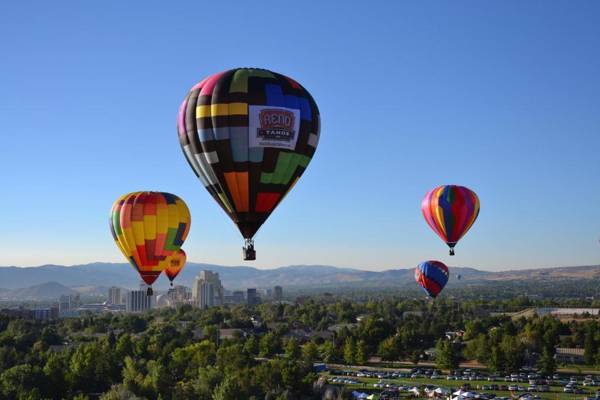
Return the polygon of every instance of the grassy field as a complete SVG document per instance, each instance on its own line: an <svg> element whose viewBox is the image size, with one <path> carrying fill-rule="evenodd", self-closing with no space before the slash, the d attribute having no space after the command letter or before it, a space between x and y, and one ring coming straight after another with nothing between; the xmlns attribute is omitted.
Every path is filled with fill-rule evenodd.
<svg viewBox="0 0 600 400"><path fill-rule="evenodd" d="M507 391L493 390L484 390L478 389L485 385L497 384L498 385L516 385L517 383L504 382L504 380L494 381L481 381L453 380L449 381L445 379L411 378L383 379L384 383L393 383L399 386L402 385L410 386L431 385L443 387L455 391L465 384L469 384L472 391L480 393L493 393L497 396L507 397L511 397L511 392ZM582 387L580 383L578 386L584 390L584 394L563 393L563 386L550 386L551 392L537 392L531 393L545 400L580 400L587 396L593 396L600 387ZM372 386L380 381L378 378L358 377L347 377L359 382L359 384L345 384L350 390L357 390L366 389L381 391ZM331 375L327 372L322 374L328 377L345 376L339 375ZM526 383L521 382L517 385L525 387L530 386ZM518 395L523 394L528 392L518 392ZM404 392L405 397L410 394Z"/></svg>

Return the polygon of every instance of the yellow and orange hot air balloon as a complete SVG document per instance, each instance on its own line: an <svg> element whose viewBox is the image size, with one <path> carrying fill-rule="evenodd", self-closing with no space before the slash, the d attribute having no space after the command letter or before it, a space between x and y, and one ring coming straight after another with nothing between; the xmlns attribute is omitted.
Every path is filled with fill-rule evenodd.
<svg viewBox="0 0 600 400"><path fill-rule="evenodd" d="M172 287L174 280L184 267L186 263L186 254L184 250L180 248L174 255L170 257L168 264L164 271L166 276L170 281Z"/></svg>
<svg viewBox="0 0 600 400"><path fill-rule="evenodd" d="M138 272L145 283L149 285L153 284L163 270L167 267L171 257L178 251L188 235L191 222L190 212L184 201L175 195L162 192L149 192L132 192L121 197L114 203L111 211L110 224L111 232L116 243L123 254ZM148 288L148 294L152 295L152 289Z"/></svg>

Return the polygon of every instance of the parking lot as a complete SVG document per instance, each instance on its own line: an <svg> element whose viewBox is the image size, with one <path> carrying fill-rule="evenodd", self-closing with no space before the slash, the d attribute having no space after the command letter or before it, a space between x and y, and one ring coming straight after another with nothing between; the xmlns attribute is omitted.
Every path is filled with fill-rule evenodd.
<svg viewBox="0 0 600 400"><path fill-rule="evenodd" d="M507 400L513 398L520 398L524 400L542 400L549 399L560 400L587 399L600 400L600 376L570 376L564 375L542 376L532 371L524 371L517 374L485 374L480 371L467 369L445 374L438 370L429 368L417 368L410 370L380 370L342 369L328 371L328 383L348 386L349 388L376 391L383 394L382 398L414 397L419 398L431 397L444 398L451 398L455 400L477 399L486 400Z"/></svg>

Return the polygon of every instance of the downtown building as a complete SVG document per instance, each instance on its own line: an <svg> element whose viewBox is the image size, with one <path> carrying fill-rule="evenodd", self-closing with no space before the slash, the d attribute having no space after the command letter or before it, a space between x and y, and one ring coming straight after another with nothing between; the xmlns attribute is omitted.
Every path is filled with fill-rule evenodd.
<svg viewBox="0 0 600 400"><path fill-rule="evenodd" d="M192 293L190 288L182 285L178 285L169 289L167 293L168 296L174 304L182 304L189 303L192 298Z"/></svg>
<svg viewBox="0 0 600 400"><path fill-rule="evenodd" d="M195 279L192 289L192 301L195 306L202 308L207 308L224 304L224 290L219 277L219 274L211 271L201 271L199 275Z"/></svg>
<svg viewBox="0 0 600 400"><path fill-rule="evenodd" d="M119 305L123 304L123 299L122 292L121 288L112 286L114 287L109 288L108 295L108 304L115 305Z"/></svg>
<svg viewBox="0 0 600 400"><path fill-rule="evenodd" d="M259 304L260 300L258 293L256 288L248 288L246 293L246 297L247 305L251 306Z"/></svg>
<svg viewBox="0 0 600 400"><path fill-rule="evenodd" d="M71 317L77 315L77 309L82 305L79 293L72 295L63 295L59 297L58 306L58 315L61 317Z"/></svg>
<svg viewBox="0 0 600 400"><path fill-rule="evenodd" d="M135 290L127 292L126 297L125 308L126 312L142 312L146 311L150 309L154 306L155 302L155 295L148 296L147 291L148 285L141 281L139 290Z"/></svg>
<svg viewBox="0 0 600 400"><path fill-rule="evenodd" d="M280 286L275 286L273 289L273 299L277 301L281 301L283 298L283 288Z"/></svg>

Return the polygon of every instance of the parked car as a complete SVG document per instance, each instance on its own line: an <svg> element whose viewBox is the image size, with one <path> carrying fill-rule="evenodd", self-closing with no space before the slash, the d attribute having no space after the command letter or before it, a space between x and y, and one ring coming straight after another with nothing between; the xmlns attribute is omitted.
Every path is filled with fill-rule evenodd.
<svg viewBox="0 0 600 400"><path fill-rule="evenodd" d="M550 386L548 385L540 385L542 386L538 386L538 391L543 392L549 392L550 390Z"/></svg>
<svg viewBox="0 0 600 400"><path fill-rule="evenodd" d="M563 392L566 393L574 393L574 391L573 387L569 386L565 386L563 389Z"/></svg>
<svg viewBox="0 0 600 400"><path fill-rule="evenodd" d="M509 391L516 391L518 390L518 386L516 385L509 385L508 388Z"/></svg>
<svg viewBox="0 0 600 400"><path fill-rule="evenodd" d="M527 389L528 392L534 392L538 391L538 388L536 384L531 384Z"/></svg>

